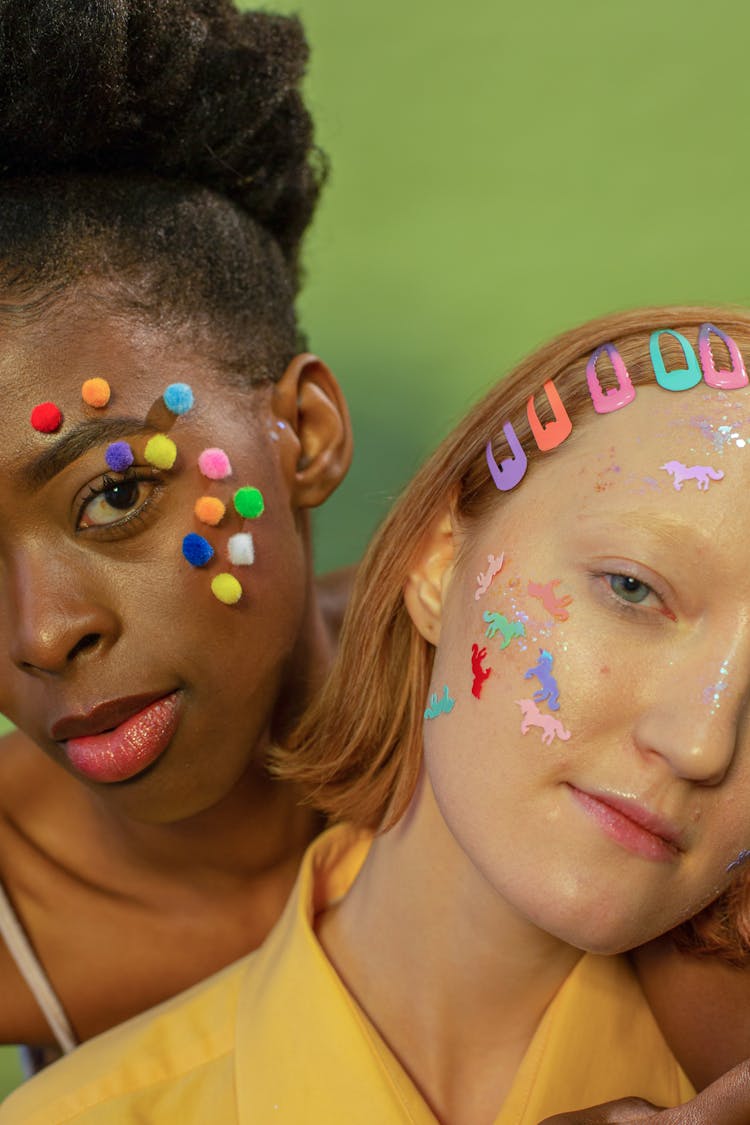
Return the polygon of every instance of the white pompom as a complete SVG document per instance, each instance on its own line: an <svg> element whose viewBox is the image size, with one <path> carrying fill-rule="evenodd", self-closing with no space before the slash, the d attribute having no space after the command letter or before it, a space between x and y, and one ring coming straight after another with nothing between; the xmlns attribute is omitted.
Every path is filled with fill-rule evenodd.
<svg viewBox="0 0 750 1125"><path fill-rule="evenodd" d="M231 563L236 566L245 565L253 565L255 556L253 538L250 533L238 533L229 537L228 544L228 552Z"/></svg>

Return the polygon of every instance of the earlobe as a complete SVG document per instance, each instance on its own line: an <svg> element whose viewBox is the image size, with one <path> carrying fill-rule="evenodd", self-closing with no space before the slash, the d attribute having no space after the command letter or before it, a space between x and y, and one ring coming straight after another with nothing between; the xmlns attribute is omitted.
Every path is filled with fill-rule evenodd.
<svg viewBox="0 0 750 1125"><path fill-rule="evenodd" d="M404 587L404 602L415 626L424 639L433 645L439 644L444 598L451 574L455 553L454 523L452 513L448 511L436 519L422 544L421 551L412 568Z"/></svg>
<svg viewBox="0 0 750 1125"><path fill-rule="evenodd" d="M293 498L299 508L311 508L321 504L334 491L345 475L351 463L352 451L351 425L347 405L338 383L326 364L313 354L305 353L294 357L274 389L272 403L275 416L289 425L297 438L298 450L292 484Z"/></svg>

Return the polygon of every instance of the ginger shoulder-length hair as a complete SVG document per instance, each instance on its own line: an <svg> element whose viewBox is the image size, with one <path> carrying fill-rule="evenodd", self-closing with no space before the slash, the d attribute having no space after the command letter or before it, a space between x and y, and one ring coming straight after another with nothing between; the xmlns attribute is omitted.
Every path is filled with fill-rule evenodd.
<svg viewBox="0 0 750 1125"><path fill-rule="evenodd" d="M403 600L403 589L426 534L449 506L463 529L480 520L503 501L489 471L486 445L490 439L496 465L510 454L504 424L510 421L528 460L527 474L545 465L555 470L555 450L539 451L526 405L533 394L537 418L543 426L555 418L543 385L552 382L575 429L597 421L585 370L593 352L605 343L615 345L634 387L657 384L648 349L651 333L665 328L683 335L698 355L699 329L707 323L721 330L710 337L716 368L730 368L733 362L720 333L728 334L750 359L750 311L705 306L646 308L603 317L566 333L537 350L491 389L442 443L410 483L375 536L358 571L334 666L327 684L273 764L278 775L300 785L308 801L333 818L383 831L400 820L414 792L422 760L422 726L435 649L415 629ZM741 869L732 885L714 904L675 931L679 945L694 952L717 953L733 964L750 964L750 881ZM665 333L658 340L667 371L685 367L685 354L676 337ZM597 365L599 382L605 392L617 382L605 354Z"/></svg>

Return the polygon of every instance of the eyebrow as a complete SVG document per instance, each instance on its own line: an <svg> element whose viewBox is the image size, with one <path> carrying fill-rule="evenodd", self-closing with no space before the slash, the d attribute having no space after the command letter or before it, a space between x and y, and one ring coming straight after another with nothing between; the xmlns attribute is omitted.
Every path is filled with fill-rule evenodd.
<svg viewBox="0 0 750 1125"><path fill-rule="evenodd" d="M605 531L616 530L636 531L668 548L680 547L684 548L686 544L704 545L710 538L701 527L697 529L694 525L669 516L652 514L645 518L643 511L619 512L614 523L610 515L595 529L598 533L603 527ZM587 520L597 520L597 516L592 513L581 517L581 525L586 532L592 529Z"/></svg>
<svg viewBox="0 0 750 1125"><path fill-rule="evenodd" d="M157 432L153 426L141 418L120 417L103 420L91 419L79 423L20 469L19 475L23 484L33 490L40 488L70 464L90 450L106 441L111 441L131 435Z"/></svg>

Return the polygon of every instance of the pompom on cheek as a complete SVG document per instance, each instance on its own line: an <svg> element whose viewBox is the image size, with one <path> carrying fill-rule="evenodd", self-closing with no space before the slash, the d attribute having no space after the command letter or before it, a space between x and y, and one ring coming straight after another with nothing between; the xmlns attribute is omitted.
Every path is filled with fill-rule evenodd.
<svg viewBox="0 0 750 1125"><path fill-rule="evenodd" d="M182 544L182 552L185 560L195 567L204 567L213 557L215 552L212 546L204 537L194 533L190 533L184 537Z"/></svg>
<svg viewBox="0 0 750 1125"><path fill-rule="evenodd" d="M224 604L229 605L234 605L239 601L242 595L242 587L238 580L232 575L227 573L222 573L214 577L211 583L211 588L212 592L217 599Z"/></svg>
<svg viewBox="0 0 750 1125"><path fill-rule="evenodd" d="M228 544L228 553L231 564L235 566L250 565L254 563L255 555L253 538L250 533L238 533L230 537Z"/></svg>
<svg viewBox="0 0 750 1125"><path fill-rule="evenodd" d="M210 526L218 526L225 514L226 510L225 506L219 498L215 497L204 496L199 498L195 503L194 508L194 514L199 521Z"/></svg>
<svg viewBox="0 0 750 1125"><path fill-rule="evenodd" d="M216 480L224 479L232 474L232 470L228 455L220 448L208 448L201 453L198 459L198 465L201 473L209 479Z"/></svg>

